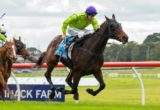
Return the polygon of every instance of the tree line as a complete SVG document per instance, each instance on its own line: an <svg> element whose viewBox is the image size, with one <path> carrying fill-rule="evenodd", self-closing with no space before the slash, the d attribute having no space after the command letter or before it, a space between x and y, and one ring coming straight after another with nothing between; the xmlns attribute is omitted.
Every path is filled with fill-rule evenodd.
<svg viewBox="0 0 160 110"><path fill-rule="evenodd" d="M140 44L134 41L131 41L124 45L122 44L118 44L114 43L109 45L110 46L106 46L104 53L104 60L107 61L160 61L160 33L154 33L152 34L147 36L145 40L144 40L142 44Z"/></svg>

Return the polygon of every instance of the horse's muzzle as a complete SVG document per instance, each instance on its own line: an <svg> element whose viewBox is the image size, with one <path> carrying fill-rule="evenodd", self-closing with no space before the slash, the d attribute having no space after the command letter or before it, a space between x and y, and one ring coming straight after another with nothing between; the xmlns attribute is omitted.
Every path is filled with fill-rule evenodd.
<svg viewBox="0 0 160 110"><path fill-rule="evenodd" d="M16 62L17 58L18 57L12 57L9 59L13 61L11 62Z"/></svg>
<svg viewBox="0 0 160 110"><path fill-rule="evenodd" d="M123 39L123 44L127 43L128 41L128 36L124 36Z"/></svg>

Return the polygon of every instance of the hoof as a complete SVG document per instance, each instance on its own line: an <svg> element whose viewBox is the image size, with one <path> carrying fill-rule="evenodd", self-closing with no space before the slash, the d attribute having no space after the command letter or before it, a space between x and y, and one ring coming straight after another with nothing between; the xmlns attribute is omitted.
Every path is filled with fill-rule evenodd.
<svg viewBox="0 0 160 110"><path fill-rule="evenodd" d="M86 91L90 94L92 94L93 90L94 89L87 89Z"/></svg>
<svg viewBox="0 0 160 110"><path fill-rule="evenodd" d="M96 96L95 91L94 93L93 89L87 89L86 91L93 96Z"/></svg>
<svg viewBox="0 0 160 110"><path fill-rule="evenodd" d="M55 90L52 90L51 94L49 95L49 99L52 99L50 100L54 99L55 94Z"/></svg>
<svg viewBox="0 0 160 110"><path fill-rule="evenodd" d="M74 100L78 101L79 99L79 94L77 93L75 93L73 97Z"/></svg>
<svg viewBox="0 0 160 110"><path fill-rule="evenodd" d="M10 97L10 98L13 102L17 100L18 98L12 94Z"/></svg>

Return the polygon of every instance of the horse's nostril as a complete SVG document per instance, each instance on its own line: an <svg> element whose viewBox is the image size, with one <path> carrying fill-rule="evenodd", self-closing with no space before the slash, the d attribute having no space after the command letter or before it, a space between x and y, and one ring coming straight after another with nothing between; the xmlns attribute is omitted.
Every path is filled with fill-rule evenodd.
<svg viewBox="0 0 160 110"><path fill-rule="evenodd" d="M127 36L123 36L124 41L127 42L128 42L128 37Z"/></svg>

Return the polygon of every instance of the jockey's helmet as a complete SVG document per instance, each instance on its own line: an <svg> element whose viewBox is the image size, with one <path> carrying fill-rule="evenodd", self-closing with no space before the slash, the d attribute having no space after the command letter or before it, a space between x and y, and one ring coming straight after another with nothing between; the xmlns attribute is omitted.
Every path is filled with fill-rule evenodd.
<svg viewBox="0 0 160 110"><path fill-rule="evenodd" d="M94 6L91 6L87 7L86 11L85 11L87 15L95 16L97 13L97 11L95 7Z"/></svg>

